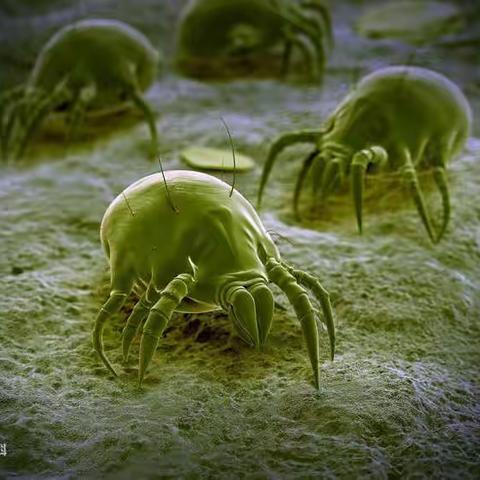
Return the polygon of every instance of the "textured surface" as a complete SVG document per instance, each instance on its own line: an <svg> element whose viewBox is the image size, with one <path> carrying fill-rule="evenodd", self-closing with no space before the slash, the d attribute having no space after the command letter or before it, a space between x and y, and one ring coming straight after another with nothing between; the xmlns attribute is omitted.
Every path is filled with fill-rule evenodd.
<svg viewBox="0 0 480 480"><path fill-rule="evenodd" d="M90 333L95 315L108 291L108 272L98 236L99 223L108 204L126 185L158 168L146 160L148 130L133 112L85 130L85 136L65 154L57 135L39 139L24 163L0 168L0 443L7 442L8 455L0 458L0 477L15 478L211 478L422 478L479 478L480 360L480 140L470 139L467 151L450 166L454 215L445 239L436 247L428 243L412 205L400 189L385 189L385 178L368 181L364 237L358 237L349 195L334 196L319 218L295 222L289 210L293 185L305 149L293 148L286 153L270 184L261 215L286 260L318 275L333 297L338 335L338 356L329 363L327 334L322 335L321 391L314 391L300 329L290 308L277 312L266 352L255 352L240 341L224 315L175 316L160 345L142 391L136 388L137 341L128 368L121 369L120 331L132 302L108 326L105 337L108 354L122 373L118 380L111 378L92 352ZM181 168L180 151L193 144L230 148L220 117L226 120L238 149L262 164L270 140L283 130L318 125L359 75L388 64L405 62L413 54L409 47L389 41L373 42L355 37L351 27L359 9L346 3L333 12L338 44L323 88L270 81L247 81L218 84L199 83L168 74L157 82L147 96L157 112L166 168ZM143 2L145 9L107 1L55 10L46 6L41 16L16 16L7 46L0 40L2 88L27 74L31 50L61 24L86 15L115 16L141 29L155 42L171 52L170 25L180 2L164 2L165 16L156 2ZM415 63L437 69L459 83L471 101L478 118L479 78L474 76L474 49L441 50L417 49ZM239 190L253 201L260 167L236 178ZM433 190L429 196L432 209L441 206ZM275 289L278 303L288 304Z"/></svg>

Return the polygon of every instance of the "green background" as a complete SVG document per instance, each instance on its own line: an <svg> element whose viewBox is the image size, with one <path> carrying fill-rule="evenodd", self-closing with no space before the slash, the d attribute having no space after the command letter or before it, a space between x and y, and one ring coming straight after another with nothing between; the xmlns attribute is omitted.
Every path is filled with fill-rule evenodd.
<svg viewBox="0 0 480 480"><path fill-rule="evenodd" d="M430 244L412 204L395 176L368 179L363 237L357 234L349 191L338 192L316 217L295 222L290 207L294 182L306 149L294 146L283 155L269 185L261 215L286 261L317 275L332 296L337 328L337 358L329 362L326 332L321 335L321 389L315 392L299 325L285 298L275 289L276 300L288 309L277 313L265 352L257 352L242 343L223 314L174 317L161 342L142 390L136 389L137 342L128 368L121 369L120 331L134 299L108 326L105 337L107 353L121 372L120 379L112 379L93 352L90 335L94 318L108 291L108 267L99 242L99 223L109 202L131 182L158 169L147 158L149 133L140 115L133 112L104 121L88 121L82 138L65 153L62 137L47 128L21 164L0 166L0 443L7 442L8 455L0 458L0 477L5 478L456 478L479 478L480 142L471 137L464 153L449 165L453 215L449 230L439 246ZM363 7L359 2L335 2L334 19L337 41L323 86L269 80L242 80L225 83L202 83L178 76L168 67L146 96L156 113L165 167L188 168L180 162L180 150L194 144L230 148L220 117L228 123L238 150L253 157L259 165L253 172L237 175L238 190L253 201L269 142L282 131L318 126L359 77L381 66L410 62L443 72L462 87L478 116L480 93L477 46L449 49L429 46L415 47L396 40L368 41L357 36L351 26ZM0 29L0 88L4 89L25 78L41 45L56 29L78 18L115 17L141 29L170 60L174 47L173 25L184 1L4 1ZM440 199L423 174L431 210L440 215ZM230 183L230 173L219 176Z"/></svg>

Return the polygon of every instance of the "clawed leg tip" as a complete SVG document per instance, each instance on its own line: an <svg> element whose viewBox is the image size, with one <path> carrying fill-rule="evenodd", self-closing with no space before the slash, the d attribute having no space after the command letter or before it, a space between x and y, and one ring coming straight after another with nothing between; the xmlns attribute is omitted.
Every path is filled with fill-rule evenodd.
<svg viewBox="0 0 480 480"><path fill-rule="evenodd" d="M129 349L127 349L122 352L122 361L125 365L128 361L129 357Z"/></svg>
<svg viewBox="0 0 480 480"><path fill-rule="evenodd" d="M357 233L360 235L364 234L363 233L363 222L358 220L357 218Z"/></svg>
<svg viewBox="0 0 480 480"><path fill-rule="evenodd" d="M107 369L113 376L117 377L119 376L113 367L108 360L103 354L101 351L97 350L95 350L100 357L104 365Z"/></svg>
<svg viewBox="0 0 480 480"><path fill-rule="evenodd" d="M140 388L142 387L145 375L145 370L139 370L138 375L138 384L137 382L138 388Z"/></svg>
<svg viewBox="0 0 480 480"><path fill-rule="evenodd" d="M111 367L108 369L113 376L117 378L119 377L119 376L115 370Z"/></svg>
<svg viewBox="0 0 480 480"><path fill-rule="evenodd" d="M436 245L437 244L441 241L444 236L444 233L446 232L442 232L438 235L433 239L432 238L432 243Z"/></svg>

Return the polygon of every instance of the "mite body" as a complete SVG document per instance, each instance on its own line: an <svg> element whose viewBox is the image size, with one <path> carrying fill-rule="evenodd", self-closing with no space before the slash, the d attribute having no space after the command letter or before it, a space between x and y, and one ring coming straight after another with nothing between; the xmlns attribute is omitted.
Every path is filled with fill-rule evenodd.
<svg viewBox="0 0 480 480"><path fill-rule="evenodd" d="M228 0L191 0L185 8L179 23L177 38L177 65L184 73L194 76L212 77L225 75L231 69L243 69L249 73L266 62L269 55L279 46L283 46L283 58L280 74L287 75L291 64L292 51L297 51L302 54L313 78L320 78L323 73L326 55L326 46L332 43L331 21L328 9L319 0Z"/></svg>
<svg viewBox="0 0 480 480"><path fill-rule="evenodd" d="M351 177L353 197L359 231L362 232L362 204L364 177L367 170L397 172L402 173L403 178L410 191L418 212L431 240L435 242L440 240L446 230L450 216L450 202L446 171L448 161L462 150L471 129L472 115L467 99L455 84L442 75L424 68L403 66L393 66L375 72L362 79L355 90L344 99L320 129L287 133L280 137L272 146L262 174L258 198L259 203L269 174L278 154L289 145L300 142L315 143L315 148L305 160L297 181L293 200L294 208L298 213L298 201L307 174L311 171L314 184L314 192L323 199L347 176ZM431 170L441 195L443 206L443 219L437 231L433 228L418 181L417 172L423 170Z"/></svg>
<svg viewBox="0 0 480 480"><path fill-rule="evenodd" d="M210 175L188 171L166 171L164 184L162 174L149 175L133 184L114 200L105 213L101 226L101 240L110 263L111 275L111 295L99 312L94 328L94 346L107 367L115 373L104 354L101 336L105 321L120 308L133 288L140 289L143 293L128 320L123 333L123 353L126 360L135 333L145 318L140 347L139 378L140 384L162 333L174 311L187 312L206 312L221 309L228 313L243 340L257 347L265 343L273 317L274 303L268 282L276 283L289 298L301 323L317 387L319 380L319 355L318 334L315 313L304 286L310 289L320 303L330 338L332 359L334 350L334 326L328 294L314 277L285 264L251 204L235 189L230 197L230 186ZM175 204L176 210L171 209L170 199Z"/></svg>
<svg viewBox="0 0 480 480"><path fill-rule="evenodd" d="M160 58L159 54L144 35L124 23L115 20L89 19L64 27L47 42L39 54L27 84L5 92L0 101L0 128L3 156L11 155L15 158L22 156L28 143L46 116L55 111L67 111L70 123L67 134L67 141L72 138L82 121L87 110L97 112L108 111L130 100L142 111L148 121L153 143L157 143L154 115L140 95L154 82Z"/></svg>

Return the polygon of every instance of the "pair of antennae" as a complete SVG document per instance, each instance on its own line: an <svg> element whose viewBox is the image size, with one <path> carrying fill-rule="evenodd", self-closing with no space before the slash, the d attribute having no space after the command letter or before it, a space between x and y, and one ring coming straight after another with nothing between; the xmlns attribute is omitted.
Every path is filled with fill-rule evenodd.
<svg viewBox="0 0 480 480"><path fill-rule="evenodd" d="M228 136L232 152L233 162L233 176L231 188L229 195L231 197L234 191L236 183L236 159L235 148L233 140L228 126L223 117L219 117L225 129ZM161 159L161 155L157 154L157 158L160 169L165 187L167 199L172 209L175 213L179 213L178 209L173 201L168 185L166 178L165 173ZM131 216L136 216L124 192L122 192L122 195L130 212Z"/></svg>
<svg viewBox="0 0 480 480"><path fill-rule="evenodd" d="M234 191L236 183L236 159L235 148L231 134L228 126L226 122L223 117L219 117L225 129L228 136L232 152L233 164L233 176L231 188L229 195L231 197ZM179 212L175 206L172 199L170 194L162 165L160 156L158 154L158 161L161 171L167 194L168 200L173 210L177 213Z"/></svg>
<svg viewBox="0 0 480 480"><path fill-rule="evenodd" d="M163 167L161 160L160 155L157 155L157 157L166 191L167 199L172 209L175 213L179 213L179 211L176 207L172 200L168 186ZM128 209L132 217L134 217L135 213L131 206L131 205L125 193L125 191L122 191L122 195L124 199Z"/></svg>
<svg viewBox="0 0 480 480"><path fill-rule="evenodd" d="M232 152L233 162L233 176L231 188L229 195L230 198L233 194L236 183L236 159L235 148L231 134L228 126L226 122L223 117L219 117L225 129L228 136ZM168 187L165 175L160 156L158 154L158 161L161 171L166 190L167 197L170 204L172 208L175 213L179 212L174 203L171 197Z"/></svg>

